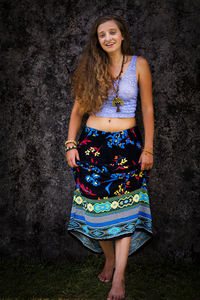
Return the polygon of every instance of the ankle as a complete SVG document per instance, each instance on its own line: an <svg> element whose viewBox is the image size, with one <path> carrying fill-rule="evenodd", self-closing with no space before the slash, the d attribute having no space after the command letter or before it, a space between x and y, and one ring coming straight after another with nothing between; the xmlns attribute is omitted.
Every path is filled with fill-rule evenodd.
<svg viewBox="0 0 200 300"><path fill-rule="evenodd" d="M110 257L105 257L105 259L106 263L110 264L114 264L115 260L115 257L113 256L108 256Z"/></svg>
<svg viewBox="0 0 200 300"><path fill-rule="evenodd" d="M113 279L117 281L125 281L125 275L123 271L121 271L115 270L114 274Z"/></svg>

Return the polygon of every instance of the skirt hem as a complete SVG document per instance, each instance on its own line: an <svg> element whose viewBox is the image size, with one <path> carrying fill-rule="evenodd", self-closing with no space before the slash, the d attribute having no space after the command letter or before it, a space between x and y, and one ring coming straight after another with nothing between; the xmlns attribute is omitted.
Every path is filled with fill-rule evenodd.
<svg viewBox="0 0 200 300"><path fill-rule="evenodd" d="M103 238L105 239L99 238L92 238L88 235L85 233L78 231L80 230L68 229L69 233L73 236L77 238L87 249L91 250L96 253L102 253L103 251L99 243L99 241L104 241L108 240L113 242L117 239L123 238L130 234L131 237L132 235L129 252L128 256L129 255L130 255L137 250L142 246L150 239L151 239L153 235L152 231L142 228L136 228L135 231L127 233L128 234L123 234L116 236L113 238Z"/></svg>

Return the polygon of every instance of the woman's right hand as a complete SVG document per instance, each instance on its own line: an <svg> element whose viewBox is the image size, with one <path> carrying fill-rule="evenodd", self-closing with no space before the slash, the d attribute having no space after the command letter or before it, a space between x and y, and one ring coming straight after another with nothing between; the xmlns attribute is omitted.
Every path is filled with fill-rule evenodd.
<svg viewBox="0 0 200 300"><path fill-rule="evenodd" d="M68 150L66 153L66 160L69 166L73 168L76 167L78 167L77 163L76 165L76 160L80 160L79 154L77 149L70 149L72 150ZM71 143L67 145L68 147L73 146L75 145L73 144L71 144Z"/></svg>

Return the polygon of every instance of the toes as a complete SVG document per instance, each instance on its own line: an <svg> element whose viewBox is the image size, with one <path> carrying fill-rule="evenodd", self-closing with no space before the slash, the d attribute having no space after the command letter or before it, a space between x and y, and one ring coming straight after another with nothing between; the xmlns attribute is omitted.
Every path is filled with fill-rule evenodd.
<svg viewBox="0 0 200 300"><path fill-rule="evenodd" d="M113 300L114 298L114 296L110 295L109 294L107 300Z"/></svg>
<svg viewBox="0 0 200 300"><path fill-rule="evenodd" d="M98 278L99 280L103 282L103 278L99 273Z"/></svg>
<svg viewBox="0 0 200 300"><path fill-rule="evenodd" d="M99 273L98 278L101 282L109 283L110 281L110 279L108 279L105 277L104 277L100 274Z"/></svg>
<svg viewBox="0 0 200 300"><path fill-rule="evenodd" d="M98 274L98 279L102 282L107 282L107 279L105 278L100 274L99 276Z"/></svg>
<svg viewBox="0 0 200 300"><path fill-rule="evenodd" d="M101 278L99 276L98 279L102 282L103 282Z"/></svg>

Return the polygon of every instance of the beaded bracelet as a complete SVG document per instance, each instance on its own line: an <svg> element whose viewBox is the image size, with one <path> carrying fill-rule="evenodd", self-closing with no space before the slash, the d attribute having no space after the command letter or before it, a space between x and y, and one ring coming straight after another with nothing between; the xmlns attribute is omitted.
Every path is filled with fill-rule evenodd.
<svg viewBox="0 0 200 300"><path fill-rule="evenodd" d="M75 144L74 146L66 147L65 150L66 152L72 149L76 149L77 147Z"/></svg>
<svg viewBox="0 0 200 300"><path fill-rule="evenodd" d="M75 143L73 144L77 145L77 142L74 140L67 140L64 144L66 147L68 143Z"/></svg>
<svg viewBox="0 0 200 300"><path fill-rule="evenodd" d="M153 155L153 153L145 149L141 150L148 153L151 153L149 154Z"/></svg>

